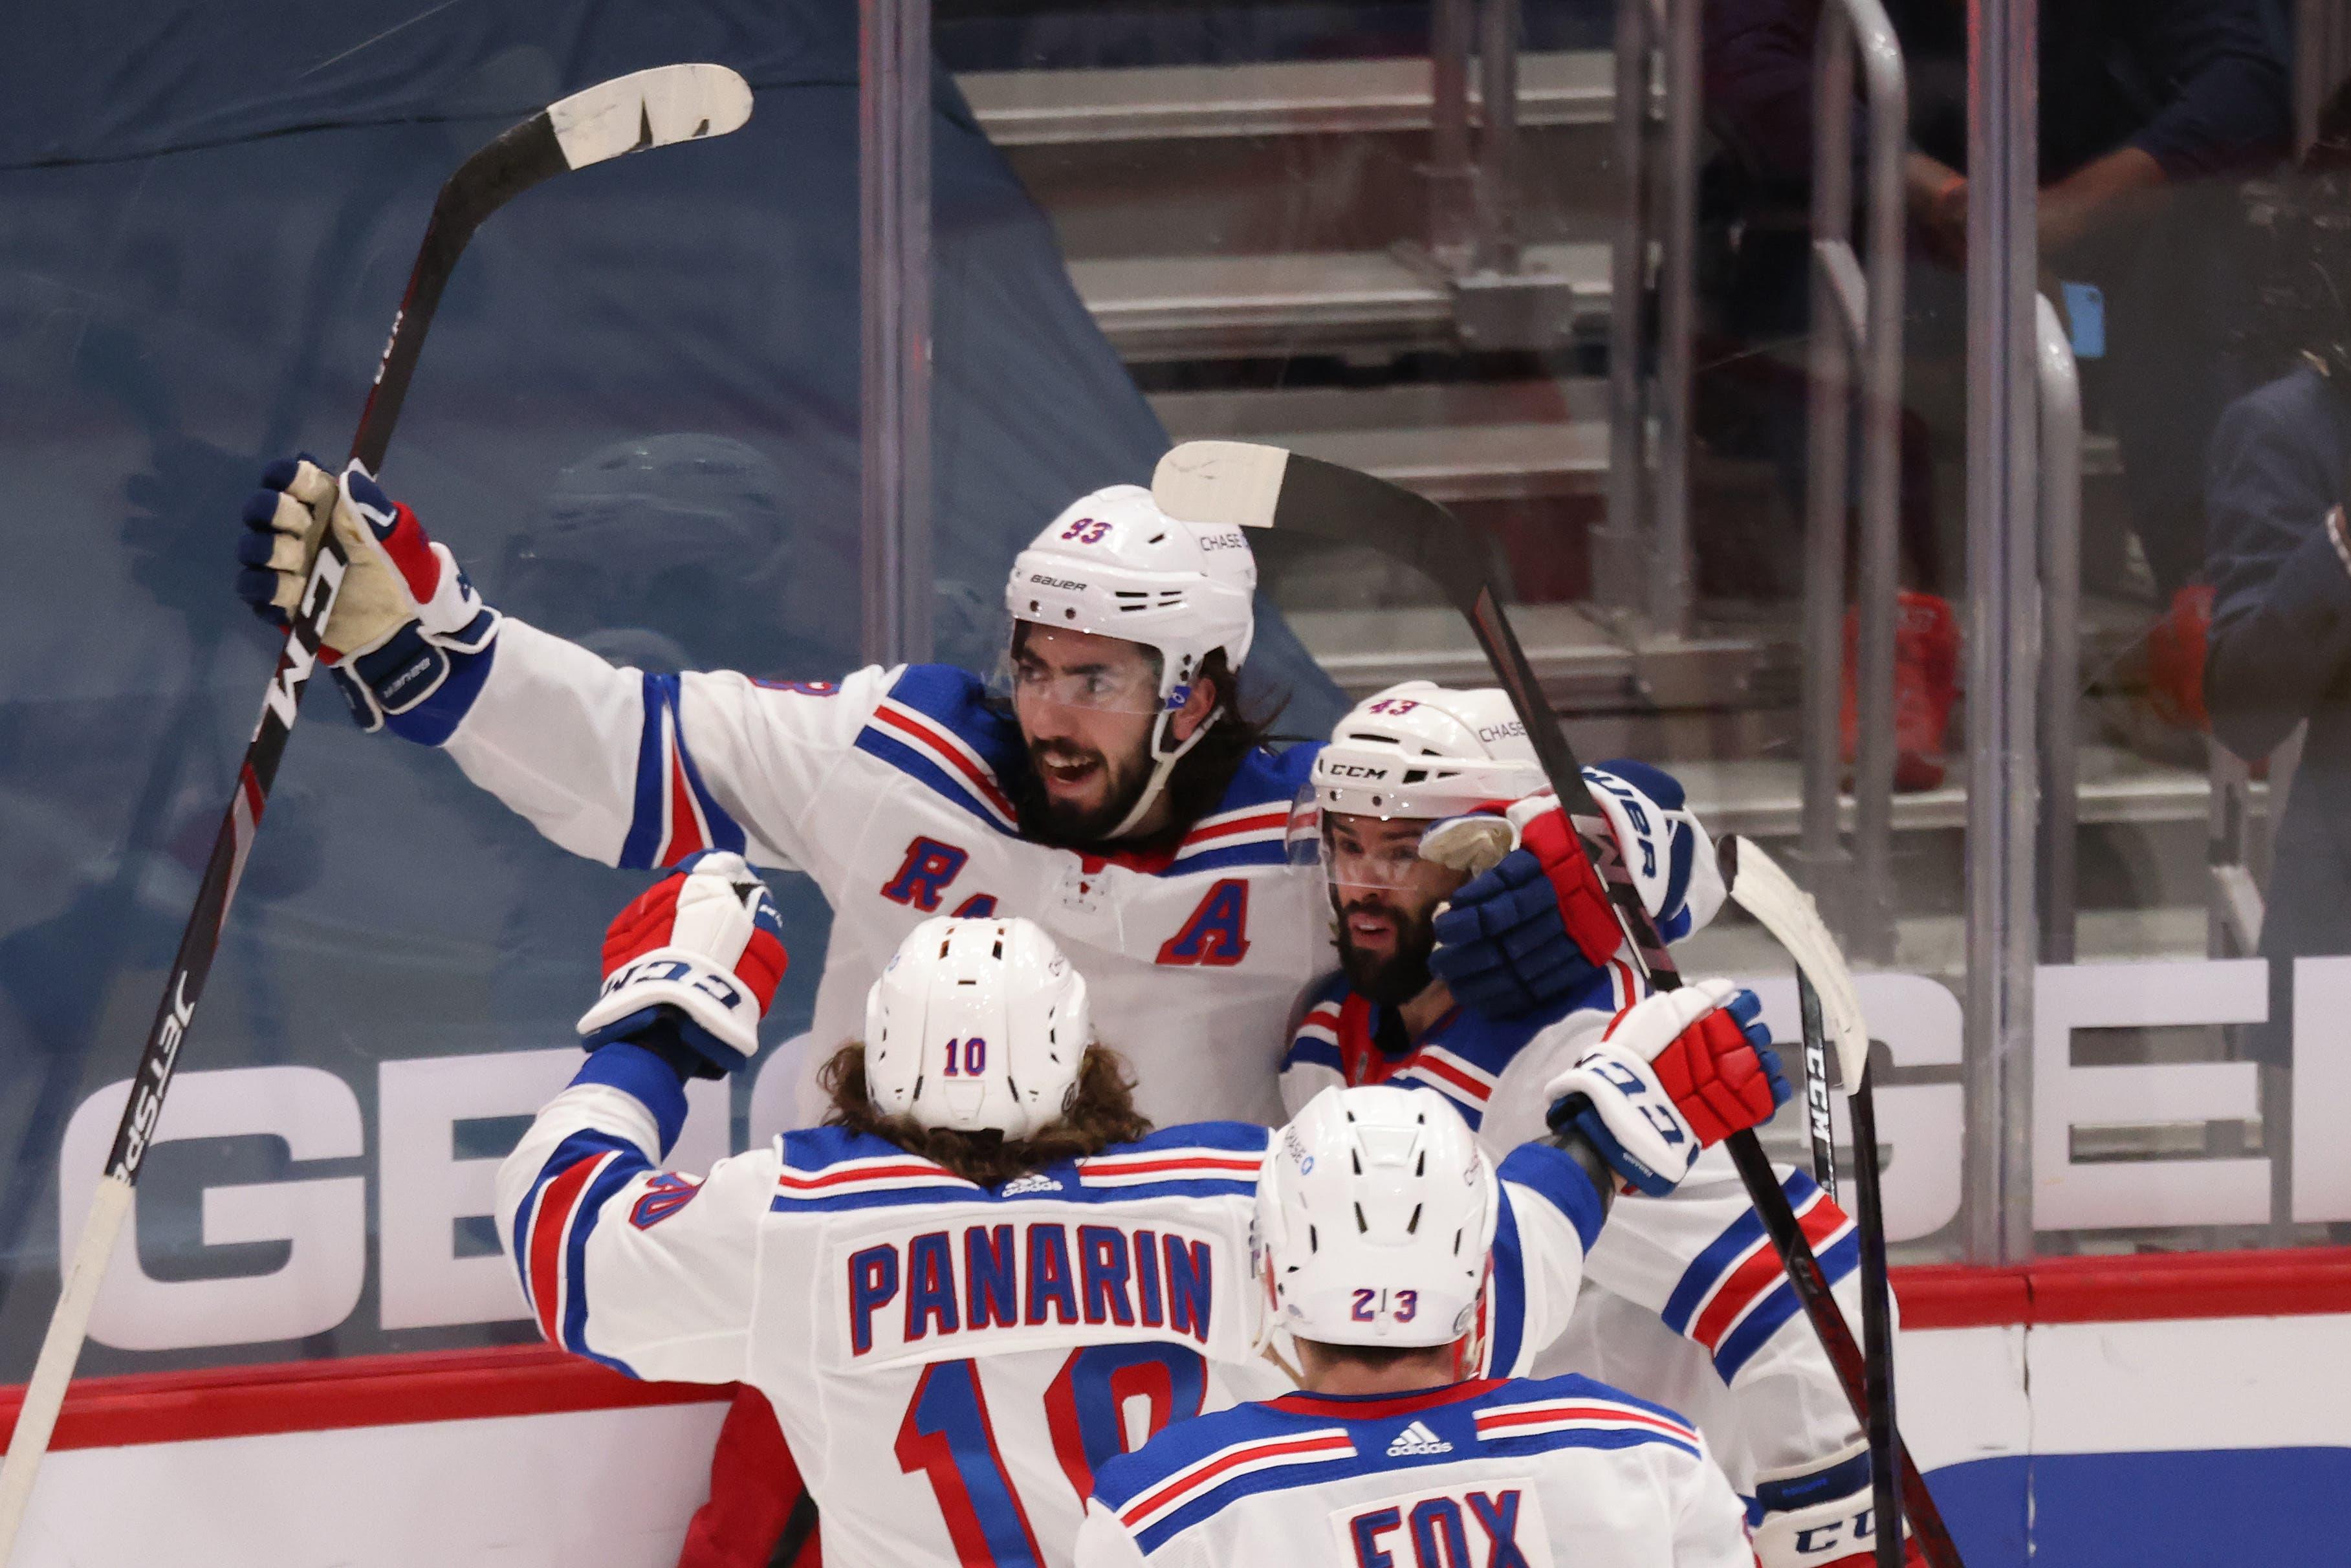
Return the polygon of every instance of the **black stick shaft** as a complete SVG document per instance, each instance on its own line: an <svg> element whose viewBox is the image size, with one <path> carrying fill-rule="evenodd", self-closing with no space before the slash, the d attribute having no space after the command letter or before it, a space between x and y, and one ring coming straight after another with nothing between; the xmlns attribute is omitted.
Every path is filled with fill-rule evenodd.
<svg viewBox="0 0 2351 1568"><path fill-rule="evenodd" d="M107 1173L136 1184L183 1045L207 981L220 936L262 817L349 564L344 547L331 528L325 530L277 661L151 1029L108 1162ZM479 223L512 195L568 167L548 116L544 111L510 129L470 157L441 188L354 435L350 455L374 472L386 454L433 316L455 263Z"/></svg>
<svg viewBox="0 0 2351 1568"><path fill-rule="evenodd" d="M1868 1427L1876 1537L1876 1568L1901 1568L1903 1557L1903 1507L1893 1455L1897 1437L1888 1262L1883 1225L1873 1085L1867 1074L1850 1099L1855 1153L1855 1216L1858 1238Z"/></svg>

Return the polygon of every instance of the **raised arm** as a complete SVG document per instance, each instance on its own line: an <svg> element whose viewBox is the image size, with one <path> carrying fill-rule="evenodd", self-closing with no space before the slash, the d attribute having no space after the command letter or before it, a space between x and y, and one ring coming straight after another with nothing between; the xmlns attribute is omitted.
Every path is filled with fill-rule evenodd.
<svg viewBox="0 0 2351 1568"><path fill-rule="evenodd" d="M502 1238L540 1333L562 1347L644 1379L722 1383L741 1379L750 1353L758 1273L780 1169L773 1145L718 1163L705 1177L660 1168L685 1118L684 1080L739 1068L756 1048L756 1027L786 966L771 899L745 861L730 852L710 852L638 897L612 924L605 943L606 985L580 1026L590 1054L571 1084L541 1111L496 1176Z"/></svg>
<svg viewBox="0 0 2351 1568"><path fill-rule="evenodd" d="M656 675L612 666L592 653L486 607L445 547L431 540L411 507L392 499L356 465L338 480L305 458L274 464L246 508L238 591L265 618L282 615L329 519L350 551L351 566L321 652L360 725L446 749L464 772L567 850L608 863L645 868L671 865L703 848L739 852L758 863L822 872L824 840L809 815L892 684L893 672L863 669L839 683L768 685L729 674Z"/></svg>

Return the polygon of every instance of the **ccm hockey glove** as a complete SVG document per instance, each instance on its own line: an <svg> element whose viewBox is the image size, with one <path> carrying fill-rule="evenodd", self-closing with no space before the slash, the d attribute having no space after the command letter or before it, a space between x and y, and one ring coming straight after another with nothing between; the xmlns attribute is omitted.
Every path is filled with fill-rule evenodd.
<svg viewBox="0 0 2351 1568"><path fill-rule="evenodd" d="M1593 1144L1632 1190L1656 1197L1667 1195L1688 1173L1701 1152L1738 1131L1765 1123L1793 1092L1760 1018L1761 999L1726 980L1717 979L1652 996L1617 1014L1564 1072L1546 1085L1552 1127L1573 1126Z"/></svg>
<svg viewBox="0 0 2351 1568"><path fill-rule="evenodd" d="M410 507L392 500L356 461L337 480L306 455L272 464L244 509L246 533L238 544L238 592L264 620L284 626L328 526L335 528L350 559L350 568L322 639L321 653L363 730L386 727L429 745L443 742L486 672L499 613L485 605L446 548L430 540Z"/></svg>
<svg viewBox="0 0 2351 1568"><path fill-rule="evenodd" d="M670 1062L682 1077L718 1078L745 1065L758 1049L757 1029L789 964L775 906L768 887L739 853L703 850L633 900L610 925L603 946L604 982L600 998L577 1025L588 1051L622 1040L645 1046Z"/></svg>

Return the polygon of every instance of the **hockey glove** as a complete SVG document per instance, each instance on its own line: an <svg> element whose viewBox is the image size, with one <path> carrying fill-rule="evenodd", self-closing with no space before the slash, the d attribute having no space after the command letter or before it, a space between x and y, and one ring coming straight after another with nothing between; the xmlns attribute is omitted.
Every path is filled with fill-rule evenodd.
<svg viewBox="0 0 2351 1568"><path fill-rule="evenodd" d="M1761 1004L1753 994L1718 978L1653 996L1619 1013L1566 1071L1546 1085L1552 1127L1573 1126L1593 1145L1633 1191L1665 1197L1687 1176L1701 1152L1738 1131L1762 1124L1793 1093L1767 1032L1757 1020Z"/></svg>
<svg viewBox="0 0 2351 1568"><path fill-rule="evenodd" d="M1623 929L1588 849L1548 790L1493 811L1439 821L1423 837L1422 855L1472 874L1436 918L1430 967L1463 1003L1493 1019L1518 1018L1591 987L1625 940ZM1620 859L1667 941L1676 941L1710 918L1723 896L1709 842L1683 803L1679 784L1659 770L1634 762L1584 770Z"/></svg>
<svg viewBox="0 0 2351 1568"><path fill-rule="evenodd" d="M758 1050L757 1029L788 966L775 904L765 883L738 853L705 850L685 859L674 872L639 895L611 924L603 945L603 992L577 1025L588 1051L625 1040L654 1050L684 1075L716 1079L743 1066Z"/></svg>
<svg viewBox="0 0 2351 1568"><path fill-rule="evenodd" d="M1875 1568L1876 1537L1867 1444L1857 1440L1827 1460L1793 1472L1765 1472L1757 1478L1755 1504L1763 1511L1751 1534L1760 1568ZM1923 1568L1926 1560L1917 1539L1906 1528L1903 1561L1908 1568Z"/></svg>
<svg viewBox="0 0 2351 1568"><path fill-rule="evenodd" d="M419 714L419 723L398 727L412 737L434 743L446 738L447 726L433 726L421 712L460 667L476 684L487 668L477 657L488 650L498 628L499 613L485 605L446 548L431 541L409 507L392 500L356 461L338 481L306 455L272 464L244 509L246 534L239 542L238 592L262 618L284 626L328 525L335 528L350 557L350 567L322 638L321 653L362 728L371 731L404 716Z"/></svg>

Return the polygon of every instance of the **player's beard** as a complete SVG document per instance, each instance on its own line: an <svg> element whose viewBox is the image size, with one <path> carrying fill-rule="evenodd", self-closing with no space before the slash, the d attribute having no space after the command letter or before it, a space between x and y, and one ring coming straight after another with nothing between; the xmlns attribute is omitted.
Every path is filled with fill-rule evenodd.
<svg viewBox="0 0 2351 1568"><path fill-rule="evenodd" d="M1028 741L1029 774L1015 792L1015 803L1025 832L1048 842L1079 846L1099 845L1124 821L1147 786L1151 770L1149 757L1140 749L1123 760L1114 760L1097 750L1061 740ZM1043 782L1047 763L1091 762L1108 784L1101 803L1088 808L1055 800Z"/></svg>
<svg viewBox="0 0 2351 1568"><path fill-rule="evenodd" d="M1428 961L1434 948L1433 910L1409 911L1383 896L1353 898L1339 906L1338 942L1342 967L1354 991L1374 1003L1395 1007L1419 996L1433 981ZM1378 913L1393 922L1396 932L1394 952L1384 955L1368 953L1356 946L1348 926L1348 916L1359 913Z"/></svg>

